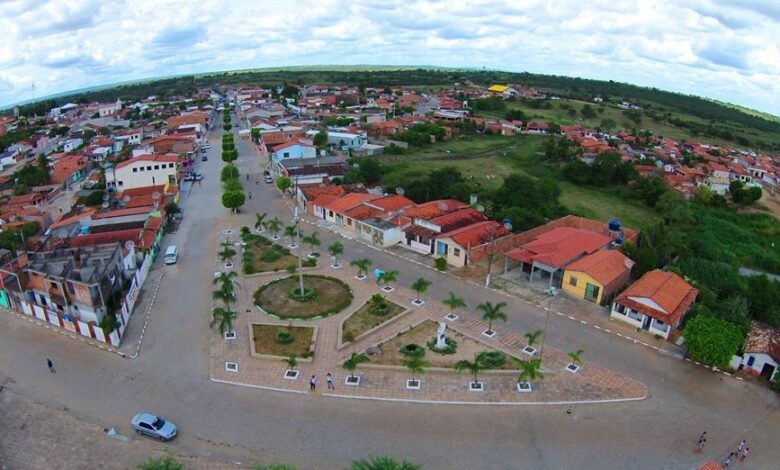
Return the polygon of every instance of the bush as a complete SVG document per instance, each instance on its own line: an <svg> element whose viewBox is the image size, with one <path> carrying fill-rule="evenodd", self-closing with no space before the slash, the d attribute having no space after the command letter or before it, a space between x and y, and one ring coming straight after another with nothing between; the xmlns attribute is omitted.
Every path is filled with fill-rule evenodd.
<svg viewBox="0 0 780 470"><path fill-rule="evenodd" d="M441 258L436 258L434 261L435 268L440 271L445 271L447 266L447 263L446 258L440 257Z"/></svg>
<svg viewBox="0 0 780 470"><path fill-rule="evenodd" d="M286 330L281 330L276 333L275 338L275 342L279 344L288 344L294 341L294 337L290 331Z"/></svg>
<svg viewBox="0 0 780 470"><path fill-rule="evenodd" d="M384 316L390 312L390 307L389 303L383 295L379 294L375 294L369 299L369 304L368 313L379 316Z"/></svg>
<svg viewBox="0 0 780 470"><path fill-rule="evenodd" d="M305 267L316 267L317 263L317 258L307 258L302 262L302 266Z"/></svg>
<svg viewBox="0 0 780 470"><path fill-rule="evenodd" d="M263 251L259 259L263 262L270 263L276 261L282 257L282 254L277 251L278 250L269 249Z"/></svg>
<svg viewBox="0 0 780 470"><path fill-rule="evenodd" d="M304 287L304 292L302 296L298 287L297 287L288 292L288 297L293 300L300 302L307 302L313 300L317 297L317 293L316 289Z"/></svg>
<svg viewBox="0 0 780 470"><path fill-rule="evenodd" d="M499 351L490 351L478 354L478 361L484 368L489 369L493 369L502 367L506 361L506 357L504 353Z"/></svg>
<svg viewBox="0 0 780 470"><path fill-rule="evenodd" d="M294 274L297 270L297 265L293 263L290 263L286 268L286 270L289 272L287 273Z"/></svg>
<svg viewBox="0 0 780 470"><path fill-rule="evenodd" d="M421 346L417 344L407 344L399 348L399 352L404 355L408 357L423 357L425 353L425 349Z"/></svg>
<svg viewBox="0 0 780 470"><path fill-rule="evenodd" d="M777 374L776 372L774 379L772 383L772 386L773 390L778 391L780 391L780 372L778 372Z"/></svg>
<svg viewBox="0 0 780 470"><path fill-rule="evenodd" d="M685 340L684 344L689 355L693 360L722 369L727 368L733 355L742 347L744 338L738 327L724 320L706 315L699 315L687 322L683 334Z"/></svg>
<svg viewBox="0 0 780 470"><path fill-rule="evenodd" d="M428 348L435 353L448 355L453 354L457 351L457 343L454 339L449 337L445 337L445 342L446 346L442 349L438 349L434 346L436 346L437 339L435 338L430 339L427 343Z"/></svg>

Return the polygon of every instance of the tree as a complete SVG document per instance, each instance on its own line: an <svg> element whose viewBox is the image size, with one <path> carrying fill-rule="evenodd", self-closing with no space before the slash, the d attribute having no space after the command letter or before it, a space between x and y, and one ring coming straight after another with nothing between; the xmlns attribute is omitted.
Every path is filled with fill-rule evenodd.
<svg viewBox="0 0 780 470"><path fill-rule="evenodd" d="M568 357L572 360L572 364L575 365L582 365L583 363L582 359L582 355L584 352L583 348L578 350L574 351L568 353Z"/></svg>
<svg viewBox="0 0 780 470"><path fill-rule="evenodd" d="M604 118L606 119L602 119L598 127L603 131L607 132L608 133L613 129L615 128L617 124L616 123L613 119L609 118Z"/></svg>
<svg viewBox="0 0 780 470"><path fill-rule="evenodd" d="M329 252L333 258L333 266L339 266L338 261L338 256L342 255L344 251L344 246L341 242L337 241L332 244L328 247Z"/></svg>
<svg viewBox="0 0 780 470"><path fill-rule="evenodd" d="M288 356L281 360L288 366L290 370L295 370L298 364L298 362L294 353L290 353Z"/></svg>
<svg viewBox="0 0 780 470"><path fill-rule="evenodd" d="M297 226L295 225L289 225L284 228L283 235L290 238L291 242L290 246L291 248L297 246L297 238L296 240L297 232Z"/></svg>
<svg viewBox="0 0 780 470"><path fill-rule="evenodd" d="M454 365L454 369L459 372L466 370L473 374L473 383L478 383L478 373L486 368L483 363L480 359L480 354L475 354L473 362L465 359L459 361Z"/></svg>
<svg viewBox="0 0 780 470"><path fill-rule="evenodd" d="M691 359L705 364L723 369L727 368L733 355L743 346L743 336L735 325L723 320L705 315L699 315L688 321L684 329L685 347Z"/></svg>
<svg viewBox="0 0 780 470"><path fill-rule="evenodd" d="M342 367L350 373L350 378L354 381L354 372L359 364L369 361L368 357L361 353L353 352L349 358L343 363Z"/></svg>
<svg viewBox="0 0 780 470"><path fill-rule="evenodd" d="M368 270L373 263L368 259L364 258L362 259L355 260L350 263L350 265L357 268L359 277L363 277L367 275Z"/></svg>
<svg viewBox="0 0 780 470"><path fill-rule="evenodd" d="M238 277L238 273L234 271L227 272L221 272L213 279L213 284L220 284L221 288L227 286L227 289L232 289L234 282L234 278Z"/></svg>
<svg viewBox="0 0 780 470"><path fill-rule="evenodd" d="M521 371L518 377L518 383L524 383L531 384L531 382L544 379L544 375L541 371L542 360L538 358L527 360L520 360L512 357L513 362L519 367Z"/></svg>
<svg viewBox="0 0 780 470"><path fill-rule="evenodd" d="M441 302L450 308L450 314L454 316L454 313L457 308L465 308L466 304L464 300L456 296L453 292L449 292L448 298Z"/></svg>
<svg viewBox="0 0 780 470"><path fill-rule="evenodd" d="M417 293L416 301L420 302L420 295L428 289L432 285L431 281L421 277L416 280L410 287Z"/></svg>
<svg viewBox="0 0 780 470"><path fill-rule="evenodd" d="M689 222L692 217L690 210L689 203L682 194L677 191L668 191L661 195L656 204L656 210L661 214L666 225Z"/></svg>
<svg viewBox="0 0 780 470"><path fill-rule="evenodd" d="M430 364L422 359L423 358L418 356L416 357L411 357L407 360L402 363L410 373L412 377L411 380L415 382L415 376L424 374L425 370Z"/></svg>
<svg viewBox="0 0 780 470"><path fill-rule="evenodd" d="M301 237L301 241L309 245L310 247L310 256L315 254L316 247L320 246L321 242L316 231L311 233L312 234Z"/></svg>
<svg viewBox="0 0 780 470"><path fill-rule="evenodd" d="M265 229L264 221L267 216L267 213L259 214L261 213L256 213L255 216L256 216L256 220L254 226L255 230L262 231L266 230Z"/></svg>
<svg viewBox="0 0 780 470"><path fill-rule="evenodd" d="M240 190L232 190L230 191L225 191L222 195L222 203L225 208L231 209L231 211L236 211L240 207L244 205L246 198L244 192Z"/></svg>
<svg viewBox="0 0 780 470"><path fill-rule="evenodd" d="M172 455L168 455L155 459L151 458L142 464L138 466L138 470L183 470L183 465L176 459Z"/></svg>
<svg viewBox="0 0 780 470"><path fill-rule="evenodd" d="M237 252L232 247L228 246L224 246L223 248L218 254L223 262L233 258L236 254Z"/></svg>
<svg viewBox="0 0 780 470"><path fill-rule="evenodd" d="M507 305L506 302L500 302L494 305L490 301L477 305L477 309L483 311L483 320L487 320L489 323L487 331L488 334L492 334L492 322L495 320L507 321L507 317L503 310Z"/></svg>
<svg viewBox="0 0 780 470"><path fill-rule="evenodd" d="M359 167L358 171L361 183L368 184L378 183L380 181L382 174L381 168L379 162L375 158L369 157L359 159Z"/></svg>
<svg viewBox="0 0 780 470"><path fill-rule="evenodd" d="M239 178L239 171L237 167L231 163L224 165L221 171L220 180L223 182L230 180Z"/></svg>
<svg viewBox="0 0 780 470"><path fill-rule="evenodd" d="M274 238L278 238L278 233L281 229L283 225L282 221L275 217L265 223L265 226L268 231L271 232Z"/></svg>
<svg viewBox="0 0 780 470"><path fill-rule="evenodd" d="M382 455L368 457L367 459L353 460L348 470L421 470L422 466L405 461L398 462L390 456Z"/></svg>
<svg viewBox="0 0 780 470"><path fill-rule="evenodd" d="M226 310L230 310L230 304L236 301L235 291L232 284L224 284L218 289L212 292L212 297L216 300L222 301L226 306Z"/></svg>
<svg viewBox="0 0 780 470"><path fill-rule="evenodd" d="M542 334L542 330L534 330L536 331L524 333L524 337L527 339L528 345L528 347L532 347L536 344L538 343L539 339Z"/></svg>
<svg viewBox="0 0 780 470"><path fill-rule="evenodd" d="M107 312L101 320L99 325L103 330L106 335L108 335L120 327L120 323L119 321L114 313Z"/></svg>
<svg viewBox="0 0 780 470"><path fill-rule="evenodd" d="M279 190L283 192L290 188L292 184L291 179L287 176L279 176L276 181L276 185Z"/></svg>
<svg viewBox="0 0 780 470"><path fill-rule="evenodd" d="M328 136L327 132L323 129L316 134L313 139L313 145L319 149L325 148L328 144Z"/></svg>
<svg viewBox="0 0 780 470"><path fill-rule="evenodd" d="M181 209L175 202L171 201L164 207L164 209L168 218L172 217L177 214L181 213Z"/></svg>
<svg viewBox="0 0 780 470"><path fill-rule="evenodd" d="M232 331L233 323L237 316L237 312L225 308L217 307L212 310L212 320L209 327L219 326L218 327L221 336L226 332Z"/></svg>
<svg viewBox="0 0 780 470"><path fill-rule="evenodd" d="M391 270L387 271L381 273L377 280L378 283L383 283L385 287L389 289L391 283L396 282L400 271L395 270Z"/></svg>

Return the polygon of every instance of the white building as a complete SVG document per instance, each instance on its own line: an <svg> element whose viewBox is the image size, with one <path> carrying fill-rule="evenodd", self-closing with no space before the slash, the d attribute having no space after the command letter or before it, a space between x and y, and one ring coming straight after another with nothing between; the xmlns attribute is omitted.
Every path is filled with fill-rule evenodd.
<svg viewBox="0 0 780 470"><path fill-rule="evenodd" d="M366 141L365 137L359 134L355 134L349 133L328 131L328 144L339 147L345 146L351 149L356 149L362 146Z"/></svg>
<svg viewBox="0 0 780 470"><path fill-rule="evenodd" d="M130 189L144 187L164 185L168 183L178 184L178 157L174 155L142 155L123 162L106 171L106 182L107 186L119 189Z"/></svg>
<svg viewBox="0 0 780 470"><path fill-rule="evenodd" d="M114 104L103 104L98 107L98 111L99 117L105 117L110 116L122 109L122 104L121 100L117 100Z"/></svg>
<svg viewBox="0 0 780 470"><path fill-rule="evenodd" d="M70 139L66 141L63 145L63 151L67 153L73 151L78 148L83 144L83 140L80 138L76 138L74 139Z"/></svg>
<svg viewBox="0 0 780 470"><path fill-rule="evenodd" d="M281 161L289 159L303 159L316 158L316 150L313 145L296 140L292 140L292 141L276 146L272 155L273 162L277 164Z"/></svg>
<svg viewBox="0 0 780 470"><path fill-rule="evenodd" d="M780 330L774 328L770 326L757 321L753 321L751 329L747 337L741 364L746 370L769 380L773 380L778 370L778 364L780 364Z"/></svg>

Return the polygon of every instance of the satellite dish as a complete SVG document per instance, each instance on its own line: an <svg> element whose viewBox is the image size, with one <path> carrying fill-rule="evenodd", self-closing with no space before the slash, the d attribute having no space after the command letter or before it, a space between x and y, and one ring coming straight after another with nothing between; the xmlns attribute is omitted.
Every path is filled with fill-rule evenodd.
<svg viewBox="0 0 780 470"><path fill-rule="evenodd" d="M448 205L445 202L441 201L437 203L437 208L442 211L446 211L448 209Z"/></svg>
<svg viewBox="0 0 780 470"><path fill-rule="evenodd" d="M124 195L122 198L122 202L126 204L129 202L130 202L131 198L129 195Z"/></svg>
<svg viewBox="0 0 780 470"><path fill-rule="evenodd" d="M107 202L103 202L101 205L102 208L107 209L109 208L109 203Z"/></svg>
<svg viewBox="0 0 780 470"><path fill-rule="evenodd" d="M395 193L398 195L404 195L405 192L403 188L401 187L396 187L395 189Z"/></svg>
<svg viewBox="0 0 780 470"><path fill-rule="evenodd" d="M484 206L480 205L477 205L476 210L481 213L484 213L485 211L485 210Z"/></svg>
<svg viewBox="0 0 780 470"><path fill-rule="evenodd" d="M105 193L104 194L102 198L103 201L106 202L108 201L110 197L109 194Z"/></svg>
<svg viewBox="0 0 780 470"><path fill-rule="evenodd" d="M127 251L132 251L134 247L135 243L131 240L127 240L129 241L126 241L124 246Z"/></svg>

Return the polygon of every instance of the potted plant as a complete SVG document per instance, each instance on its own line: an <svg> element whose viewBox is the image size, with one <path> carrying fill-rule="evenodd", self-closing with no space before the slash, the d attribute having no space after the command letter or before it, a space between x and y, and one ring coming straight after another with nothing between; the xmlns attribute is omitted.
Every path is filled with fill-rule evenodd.
<svg viewBox="0 0 780 470"><path fill-rule="evenodd" d="M422 356L413 356L403 362L403 364L410 373L412 378L406 381L406 389L413 390L419 390L421 387L421 380L420 380L414 376L424 374L425 370L430 364L422 359Z"/></svg>
<svg viewBox="0 0 780 470"><path fill-rule="evenodd" d="M466 370L473 374L473 381L469 381L469 391L484 391L484 383L478 380L478 373L485 368L481 360L480 362L479 354L474 354L474 361L465 360L460 360L454 365L454 369L459 372Z"/></svg>
<svg viewBox="0 0 780 470"><path fill-rule="evenodd" d="M291 225L284 228L284 236L289 237L291 241L287 248L294 249L298 247L296 236L297 232L297 228L295 225Z"/></svg>
<svg viewBox="0 0 780 470"><path fill-rule="evenodd" d="M256 221L254 225L255 230L259 232L264 232L265 230L265 219L267 216L266 212L262 214L256 213Z"/></svg>
<svg viewBox="0 0 780 470"><path fill-rule="evenodd" d="M297 360L294 353L290 353L289 355L282 360L288 367L284 374L284 378L287 379L294 380L298 378L300 372L296 368L298 364Z"/></svg>
<svg viewBox="0 0 780 470"><path fill-rule="evenodd" d="M360 382L360 376L355 376L354 372L359 364L370 361L365 354L353 352L349 358L343 362L342 367L349 372L349 376L345 380L345 384L349 386L358 386Z"/></svg>
<svg viewBox="0 0 780 470"><path fill-rule="evenodd" d="M338 258L344 251L344 247L342 243L337 241L329 246L328 250L331 255L334 263L329 266L334 269L338 269L342 267L338 262Z"/></svg>
<svg viewBox="0 0 780 470"><path fill-rule="evenodd" d="M526 360L520 360L513 358L513 362L520 367L521 371L518 377L517 384L517 390L520 392L532 392L532 381L542 380L544 376L541 369L542 360L538 358Z"/></svg>
<svg viewBox="0 0 780 470"><path fill-rule="evenodd" d="M417 294L416 298L411 302L418 307L424 305L425 302L420 299L420 295L424 292L430 287L432 283L426 279L421 277L414 282L411 287Z"/></svg>
<svg viewBox="0 0 780 470"><path fill-rule="evenodd" d="M503 310L507 306L506 302L500 302L494 305L490 302L484 302L476 307L483 312L483 320L487 320L489 322L488 329L481 333L485 336L492 338L496 334L492 329L492 322L495 320L501 320L506 321L507 317Z"/></svg>
<svg viewBox="0 0 780 470"><path fill-rule="evenodd" d="M573 351L568 353L568 357L571 359L571 363L570 363L564 368L568 371L574 373L578 372L581 368L583 364L581 357L585 350L579 349L580 350Z"/></svg>
<svg viewBox="0 0 780 470"><path fill-rule="evenodd" d="M362 259L355 260L350 263L350 265L357 268L358 272L354 279L361 280L365 280L367 277L367 272L372 263L369 259L364 258Z"/></svg>
<svg viewBox="0 0 780 470"><path fill-rule="evenodd" d="M380 289L388 293L393 291L394 289L390 284L393 282L397 281L398 276L400 271L395 270L386 271L381 273L377 280L378 283L382 283L385 285Z"/></svg>
<svg viewBox="0 0 780 470"><path fill-rule="evenodd" d="M282 229L283 225L282 221L275 217L275 218L270 220L265 223L265 226L268 231L272 233L272 238L275 242L281 238L277 233Z"/></svg>
<svg viewBox="0 0 780 470"><path fill-rule="evenodd" d="M450 313L444 317L451 321L457 320L459 317L455 313L456 308L465 308L467 303L461 298L457 297L454 293L450 291L449 293L449 297L441 302L446 306L450 308Z"/></svg>
<svg viewBox="0 0 780 470"><path fill-rule="evenodd" d="M315 258L320 255L315 251L316 247L320 246L321 242L318 237L317 232L314 232L309 235L301 237L301 241L309 245L311 250L307 257L311 258Z"/></svg>
<svg viewBox="0 0 780 470"><path fill-rule="evenodd" d="M524 335L528 342L527 347L523 348L523 352L530 355L534 355L537 351L534 345L537 344L542 333L541 329L536 331L530 332L525 333Z"/></svg>

